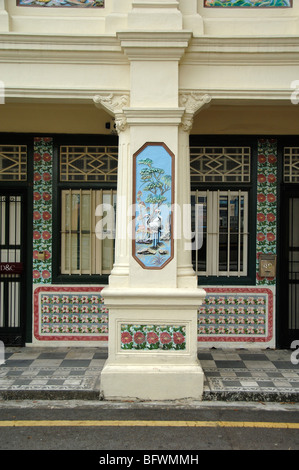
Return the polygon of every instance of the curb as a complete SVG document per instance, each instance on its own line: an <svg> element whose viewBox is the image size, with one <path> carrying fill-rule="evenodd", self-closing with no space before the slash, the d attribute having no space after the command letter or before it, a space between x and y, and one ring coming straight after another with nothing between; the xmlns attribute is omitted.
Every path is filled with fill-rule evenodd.
<svg viewBox="0 0 299 470"><path fill-rule="evenodd" d="M0 391L0 400L4 401L25 400L69 400L106 401L102 396L100 390L17 390ZM203 402L268 402L299 403L299 393L287 392L248 392L212 391L204 391L202 399Z"/></svg>

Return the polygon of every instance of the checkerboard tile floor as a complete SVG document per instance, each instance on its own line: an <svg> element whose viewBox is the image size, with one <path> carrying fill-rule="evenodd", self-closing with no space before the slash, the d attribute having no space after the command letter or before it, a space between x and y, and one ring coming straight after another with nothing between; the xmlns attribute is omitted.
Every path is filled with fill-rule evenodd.
<svg viewBox="0 0 299 470"><path fill-rule="evenodd" d="M28 347L26 348L6 348L5 355L5 364L0 365L0 398L15 397L56 398L60 392L59 398L100 398L100 379L101 371L107 358L107 348L40 348ZM204 392L204 400L217 400L264 399L288 398L299 402L299 365L292 364L291 357L292 351L282 350L248 350L244 349L234 350L207 349L198 351L198 356L205 375Z"/></svg>
<svg viewBox="0 0 299 470"><path fill-rule="evenodd" d="M254 394L262 399L263 397L286 396L299 397L299 365L293 364L291 360L291 355L292 351L280 350L267 350L263 351L249 350L211 350L207 351L199 351L198 357L205 374L205 394L206 398L212 397L218 395L224 394L233 396L238 394L245 397L246 393L251 399Z"/></svg>
<svg viewBox="0 0 299 470"><path fill-rule="evenodd" d="M28 348L7 348L5 355L5 364L0 366L0 396L2 391L11 392L26 391L28 396L34 392L37 397L39 391L41 396L50 397L52 392L65 392L67 397L67 392L86 392L94 392L92 396L97 397L99 393L100 373L107 358L107 350L98 348Z"/></svg>

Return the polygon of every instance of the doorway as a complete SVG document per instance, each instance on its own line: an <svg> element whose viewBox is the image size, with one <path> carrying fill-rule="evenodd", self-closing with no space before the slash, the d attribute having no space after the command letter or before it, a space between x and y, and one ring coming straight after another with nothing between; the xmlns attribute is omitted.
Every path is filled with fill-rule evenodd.
<svg viewBox="0 0 299 470"><path fill-rule="evenodd" d="M292 341L299 340L299 189L294 189L282 190L281 211L281 250L280 285L281 283L280 293L280 307L279 311L280 323L280 342L282 347L290 349Z"/></svg>
<svg viewBox="0 0 299 470"><path fill-rule="evenodd" d="M0 340L7 346L23 346L25 342L26 301L25 251L26 217L26 192L6 189L0 191Z"/></svg>

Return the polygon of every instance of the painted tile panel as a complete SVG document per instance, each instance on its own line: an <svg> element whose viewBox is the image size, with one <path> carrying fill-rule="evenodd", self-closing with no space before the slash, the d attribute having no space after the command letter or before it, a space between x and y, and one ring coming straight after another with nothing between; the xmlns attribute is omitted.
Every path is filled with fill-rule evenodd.
<svg viewBox="0 0 299 470"><path fill-rule="evenodd" d="M249 8L292 8L292 0L204 0L204 7L215 7L238 8L242 7Z"/></svg>
<svg viewBox="0 0 299 470"><path fill-rule="evenodd" d="M52 173L53 148L53 138L34 138L34 169L33 210L33 283L51 283L52 259ZM44 259L39 260L39 253L44 253Z"/></svg>
<svg viewBox="0 0 299 470"><path fill-rule="evenodd" d="M103 341L108 341L108 310L104 305L104 300L101 294L102 287L64 286L40 286L35 289L34 294L34 328L35 338L39 340L50 340Z"/></svg>
<svg viewBox="0 0 299 470"><path fill-rule="evenodd" d="M273 334L273 293L271 289L245 288L205 288L207 295L203 303L199 308L198 313L198 341L227 341L242 342L253 341L262 342L271 341Z"/></svg>
<svg viewBox="0 0 299 470"><path fill-rule="evenodd" d="M180 326L166 325L147 325L121 324L121 350L159 350L157 349L165 350L186 350L186 330L185 326L179 325Z"/></svg>
<svg viewBox="0 0 299 470"><path fill-rule="evenodd" d="M134 173L133 177L134 187L134 204L136 208L133 238L133 255L137 262L145 269L161 269L173 258L172 207L174 199L174 156L164 143L146 143L139 151L134 154Z"/></svg>
<svg viewBox="0 0 299 470"><path fill-rule="evenodd" d="M104 7L104 0L48 0L17 0L17 6L38 7L70 7L74 8L75 7L83 8L96 7Z"/></svg>
<svg viewBox="0 0 299 470"><path fill-rule="evenodd" d="M259 139L258 143L257 194L257 239L256 243L257 263L257 285L275 285L276 280L273 278L260 278L258 273L259 269L258 263L260 254L276 254L277 236L277 141L274 139Z"/></svg>

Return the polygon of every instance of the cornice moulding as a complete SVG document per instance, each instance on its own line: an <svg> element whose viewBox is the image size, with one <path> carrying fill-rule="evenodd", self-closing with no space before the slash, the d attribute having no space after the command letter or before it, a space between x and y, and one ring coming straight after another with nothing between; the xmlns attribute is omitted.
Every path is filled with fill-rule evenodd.
<svg viewBox="0 0 299 470"><path fill-rule="evenodd" d="M114 94L118 96L129 96L129 91L125 90L91 89L76 88L8 87L5 87L5 99L6 103L23 102L33 102L31 101L50 103L73 103L94 104L94 97L101 95L106 96ZM213 105L224 103L232 105L242 104L245 102L250 105L263 104L291 104L291 95L294 89L285 89L200 89L179 89L180 95L195 94L208 95ZM159 116L164 119L171 117L177 119L185 112L186 107L170 108L133 108L123 107L121 112L125 113L128 119L137 120L155 119L155 116Z"/></svg>
<svg viewBox="0 0 299 470"><path fill-rule="evenodd" d="M50 48L63 47L70 46L74 47L75 46L79 49L86 49L86 47L92 48L94 49L104 45L107 47L119 47L119 42L115 35L106 35L102 34L96 35L89 35L51 34L39 34L17 33L11 32L9 33L0 33L0 45L6 44L7 45L17 45L23 48L32 47L46 44Z"/></svg>
<svg viewBox="0 0 299 470"><path fill-rule="evenodd" d="M190 31L169 31L126 31L117 33L118 38L125 53L130 59L137 60L153 60L157 59L170 60L180 60L185 51L188 47L192 34Z"/></svg>
<svg viewBox="0 0 299 470"><path fill-rule="evenodd" d="M48 88L24 87L20 88L12 87L5 87L5 99L6 103L23 102L30 102L34 101L44 103L59 103L78 104L78 103L94 105L94 97L101 94L104 95L108 95L113 93L116 91L108 90L91 89L73 88ZM129 93L125 90L119 90L118 95L125 95Z"/></svg>
<svg viewBox="0 0 299 470"><path fill-rule="evenodd" d="M0 62L37 63L53 63L86 64L84 63L99 64L127 64L128 60L125 56L116 37L100 35L81 36L61 35L42 35L38 34L34 35L11 33L0 34Z"/></svg>
<svg viewBox="0 0 299 470"><path fill-rule="evenodd" d="M206 35L198 37L193 37L191 41L190 47L201 47L202 50L206 47L211 48L218 48L231 47L235 49L245 48L246 47L251 49L262 48L267 49L275 47L286 48L299 48L299 35L281 36L213 36Z"/></svg>
<svg viewBox="0 0 299 470"><path fill-rule="evenodd" d="M221 37L204 36L202 37L193 37L186 52L181 62L184 65L194 65L198 64L203 65L256 65L295 65L299 60L299 36L252 37Z"/></svg>
<svg viewBox="0 0 299 470"><path fill-rule="evenodd" d="M157 1L149 1L145 2L145 1L142 2L138 1L134 1L133 3L133 7L136 8L161 8L163 9L168 8L166 9L173 8L178 9L179 3L178 5L178 1L169 1L165 2Z"/></svg>
<svg viewBox="0 0 299 470"><path fill-rule="evenodd" d="M182 117L185 111L185 108L128 108L124 107L123 111L126 117L128 124L137 126L150 125L180 125Z"/></svg>
<svg viewBox="0 0 299 470"><path fill-rule="evenodd" d="M117 36L101 35L62 35L10 33L0 33L0 62L36 63L105 64L129 64L128 58L136 60L181 60L182 65L235 65L264 65L297 65L299 61L299 36L241 37L204 36L200 37L192 37L191 31L127 31L119 32Z"/></svg>

